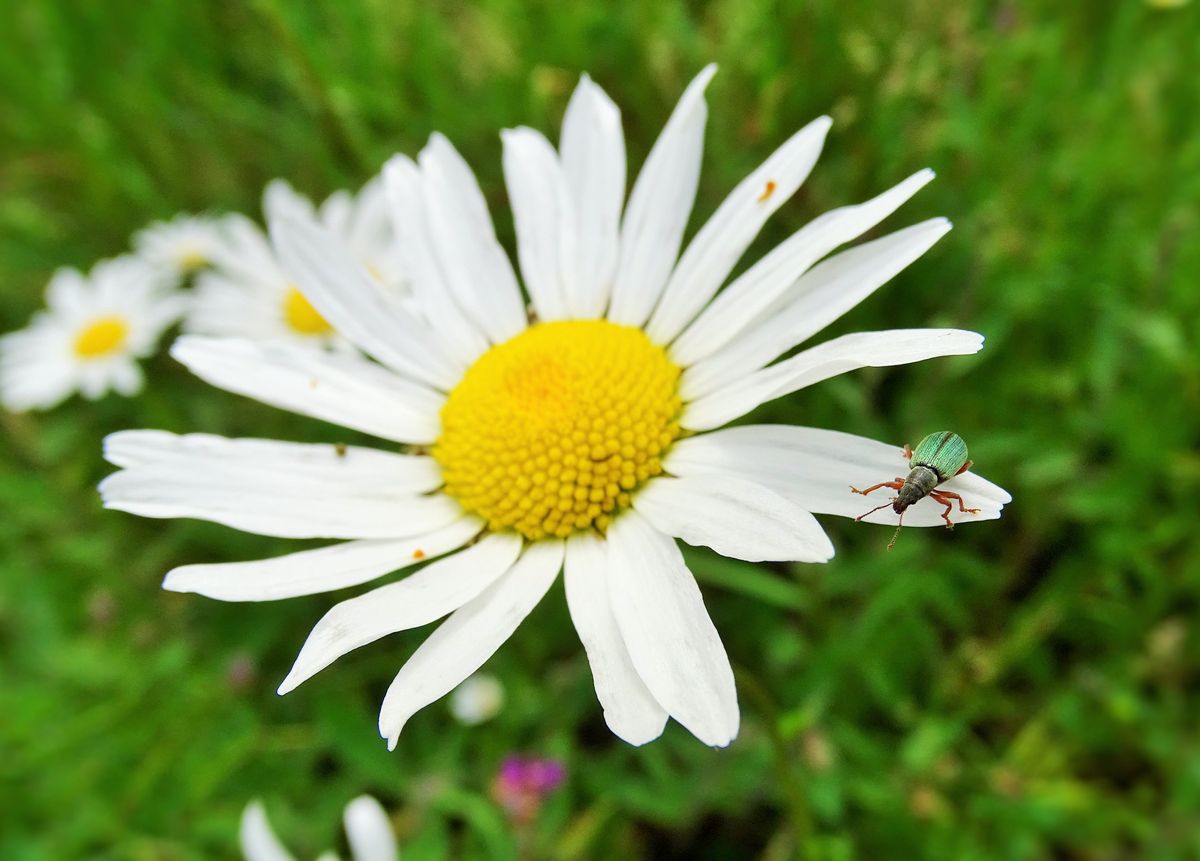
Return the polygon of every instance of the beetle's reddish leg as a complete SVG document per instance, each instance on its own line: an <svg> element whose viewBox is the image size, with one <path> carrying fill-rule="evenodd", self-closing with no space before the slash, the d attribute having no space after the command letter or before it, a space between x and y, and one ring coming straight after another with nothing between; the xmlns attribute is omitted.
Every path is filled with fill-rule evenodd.
<svg viewBox="0 0 1200 861"><path fill-rule="evenodd" d="M880 488L887 487L892 489L899 490L903 487L904 480L898 477L890 482L883 482L872 486L864 490L860 490L851 485L850 488L855 494L867 495Z"/></svg>
<svg viewBox="0 0 1200 861"><path fill-rule="evenodd" d="M909 444L905 443L903 450L903 457L910 462L913 452Z"/></svg>
<svg viewBox="0 0 1200 861"><path fill-rule="evenodd" d="M955 475L960 475L969 470L972 465L974 461L968 460L958 471Z"/></svg>
<svg viewBox="0 0 1200 861"><path fill-rule="evenodd" d="M941 490L937 490L930 494L935 499L942 504L951 505L947 500L957 500L960 512L967 513L978 514L981 510L977 508L966 508L961 496L954 492Z"/></svg>

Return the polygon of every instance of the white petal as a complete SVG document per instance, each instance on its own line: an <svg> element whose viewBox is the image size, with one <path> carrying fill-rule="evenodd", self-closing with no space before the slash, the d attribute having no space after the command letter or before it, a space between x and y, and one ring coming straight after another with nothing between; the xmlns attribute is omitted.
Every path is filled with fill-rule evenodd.
<svg viewBox="0 0 1200 861"><path fill-rule="evenodd" d="M391 634L428 624L456 610L472 599L512 567L521 551L521 538L514 533L493 533L473 546L435 562L399 581L385 585L334 606L313 628L288 675L279 687L278 694L287 693L347 653Z"/></svg>
<svg viewBox="0 0 1200 861"><path fill-rule="evenodd" d="M704 91L717 68L709 64L688 86L642 167L630 196L621 228L619 262L607 317L614 322L634 326L643 326L655 306L674 265L696 194L707 114Z"/></svg>
<svg viewBox="0 0 1200 861"><path fill-rule="evenodd" d="M681 440L672 447L663 464L672 475L725 477L733 475L761 483L815 513L855 517L886 501L890 492L884 488L867 497L852 493L850 485L863 489L877 483L906 475L910 466L902 455L902 447L836 431L780 425L755 425L730 428ZM979 515L952 512L952 520L959 523L998 518L1010 494L970 471L947 481L939 487L961 494L967 507L981 508ZM904 526L945 526L940 514L944 507L927 497L905 513ZM896 515L888 508L864 518L869 522L896 524Z"/></svg>
<svg viewBox="0 0 1200 861"><path fill-rule="evenodd" d="M270 221L271 236L284 268L295 281L305 297L338 333L384 364L419 381L444 389L454 387L465 368L448 355L422 322L391 300L341 240L315 221L284 214Z"/></svg>
<svg viewBox="0 0 1200 861"><path fill-rule="evenodd" d="M445 137L435 133L420 154L419 161L423 178L423 200L442 273L460 307L494 343L501 343L526 329L527 321L519 287L509 259L497 240L482 192L468 165Z"/></svg>
<svg viewBox="0 0 1200 861"><path fill-rule="evenodd" d="M267 559L232 563L186 565L170 570L162 586L169 591L194 593L225 601L268 601L326 592L358 585L457 549L475 537L483 528L483 522L469 515L433 531L403 539L350 541Z"/></svg>
<svg viewBox="0 0 1200 861"><path fill-rule="evenodd" d="M239 836L240 847L246 861L295 861L293 857L282 844L271 828L262 803L256 800L247 805L242 815Z"/></svg>
<svg viewBox="0 0 1200 861"><path fill-rule="evenodd" d="M402 668L388 689L380 714L380 733L388 741L389 749L394 749L403 727L414 713L445 695L482 666L512 634L550 588L562 564L563 542L546 540L530 545L513 568L470 602L456 611L432 633Z"/></svg>
<svg viewBox="0 0 1200 861"><path fill-rule="evenodd" d="M298 215L302 217L313 217L317 214L310 199L296 191L286 180L278 178L268 182L264 189L262 207L265 218L269 221L284 215Z"/></svg>
<svg viewBox="0 0 1200 861"><path fill-rule="evenodd" d="M619 253L618 236L626 183L626 159L620 111L607 94L585 74L571 97L564 116L560 147L561 162L571 196L577 229L577 265L567 284L567 303L574 319L601 317L607 307Z"/></svg>
<svg viewBox="0 0 1200 861"><path fill-rule="evenodd" d="M690 430L709 430L723 425L762 404L833 376L864 367L884 367L910 363L943 356L972 354L982 349L983 337L975 332L949 329L910 329L850 334L819 345L777 364L754 372L692 402L685 408L681 424Z"/></svg>
<svg viewBox="0 0 1200 861"><path fill-rule="evenodd" d="M725 348L688 369L680 386L684 399L694 399L733 382L790 350L846 313L918 258L952 228L948 220L937 218L901 230L877 240L857 246L825 261L800 278L753 323Z"/></svg>
<svg viewBox="0 0 1200 861"><path fill-rule="evenodd" d="M695 546L707 546L724 556L750 561L785 561L826 562L834 555L834 547L811 513L761 484L728 475L679 478L657 478L650 482L634 497L634 508L658 530Z"/></svg>
<svg viewBox="0 0 1200 861"><path fill-rule="evenodd" d="M791 197L808 176L819 156L832 120L828 117L821 117L801 129L779 148L758 168L740 182L692 240L674 270L659 304L646 328L647 334L657 343L669 343L713 297L769 217Z"/></svg>
<svg viewBox="0 0 1200 861"><path fill-rule="evenodd" d="M608 582L610 575L607 547L604 540L581 531L567 541L564 574L567 601L571 617L588 657L598 698L602 706L606 723L618 737L633 745L641 745L660 737L668 714L655 700L635 670L612 611Z"/></svg>
<svg viewBox="0 0 1200 861"><path fill-rule="evenodd" d="M363 795L351 801L344 811L344 825L353 861L397 861L399 854L397 843L388 815L380 803L371 796Z"/></svg>
<svg viewBox="0 0 1200 861"><path fill-rule="evenodd" d="M545 321L561 319L570 316L567 300L567 279L574 275L575 255L575 222L565 178L554 149L540 133L527 127L502 131L504 173L514 217L522 275L539 319Z"/></svg>
<svg viewBox="0 0 1200 861"><path fill-rule="evenodd" d="M182 336L173 344L171 355L208 383L273 406L394 441L422 444L435 442L440 432L439 412L445 396L405 380L370 362L351 356L320 353L303 347L199 336Z"/></svg>
<svg viewBox="0 0 1200 861"><path fill-rule="evenodd" d="M737 736L740 719L732 669L718 634L704 606L701 593L674 540L655 529L635 511L628 511L616 519L608 532L610 557L608 583L613 612L636 670L655 699L676 720L707 745L725 747Z"/></svg>
<svg viewBox="0 0 1200 861"><path fill-rule="evenodd" d="M419 167L405 156L397 155L386 163L383 175L391 216L405 268L412 276L413 291L424 314L460 362L471 363L489 347L487 339L456 303L437 260L424 203L423 180Z"/></svg>
<svg viewBox="0 0 1200 861"><path fill-rule="evenodd" d="M875 226L934 178L934 172L927 169L918 172L893 188L864 203L832 210L807 224L740 276L716 297L672 345L670 351L673 360L685 368L712 354L737 337L748 325L766 312L810 266L840 245L853 239Z"/></svg>

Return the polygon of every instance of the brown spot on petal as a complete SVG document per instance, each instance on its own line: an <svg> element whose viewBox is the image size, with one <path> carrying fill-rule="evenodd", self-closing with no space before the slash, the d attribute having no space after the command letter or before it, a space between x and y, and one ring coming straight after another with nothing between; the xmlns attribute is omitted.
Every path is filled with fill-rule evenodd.
<svg viewBox="0 0 1200 861"><path fill-rule="evenodd" d="M768 180L761 194L757 198L755 202L762 203L768 200L774 193L777 187L777 183L773 180Z"/></svg>

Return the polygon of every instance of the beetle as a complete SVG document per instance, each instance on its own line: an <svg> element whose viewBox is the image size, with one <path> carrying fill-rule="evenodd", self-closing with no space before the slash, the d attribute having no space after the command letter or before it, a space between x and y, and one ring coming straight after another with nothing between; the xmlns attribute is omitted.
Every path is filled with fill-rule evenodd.
<svg viewBox="0 0 1200 861"><path fill-rule="evenodd" d="M979 514L979 509L966 507L961 495L950 491L936 489L943 482L968 470L972 465L965 442L961 437L951 431L937 431L921 439L915 450L905 445L904 456L911 466L907 477L877 484L862 490L850 486L854 493L865 495L884 487L897 490L899 494L891 500L855 518L858 522L872 513L889 506L901 517L896 532L888 546L889 551L894 545L902 525L904 511L927 496L946 507L941 515L948 528L954 528L950 516L955 500L961 513Z"/></svg>

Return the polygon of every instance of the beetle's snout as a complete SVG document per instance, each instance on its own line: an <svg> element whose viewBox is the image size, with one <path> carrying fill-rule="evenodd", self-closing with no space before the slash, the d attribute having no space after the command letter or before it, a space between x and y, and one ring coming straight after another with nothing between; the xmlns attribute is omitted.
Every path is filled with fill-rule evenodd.
<svg viewBox="0 0 1200 861"><path fill-rule="evenodd" d="M899 514L903 514L905 510L909 507L910 503L898 497L893 501L892 506L895 513Z"/></svg>

